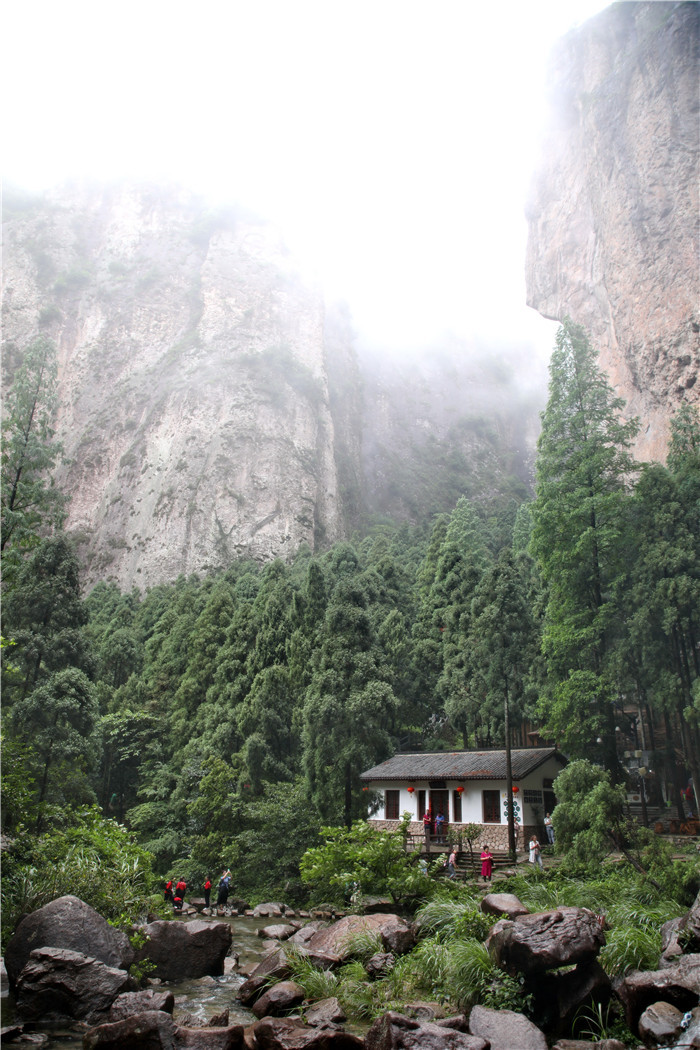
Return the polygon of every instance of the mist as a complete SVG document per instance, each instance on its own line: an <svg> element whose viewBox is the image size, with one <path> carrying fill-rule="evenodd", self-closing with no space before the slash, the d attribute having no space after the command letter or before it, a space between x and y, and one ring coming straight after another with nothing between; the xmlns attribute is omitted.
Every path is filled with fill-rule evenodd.
<svg viewBox="0 0 700 1050"><path fill-rule="evenodd" d="M556 38L606 5L600 0L539 0L472 8L453 0L429 10L419 3L320 2L238 4L93 4L80 0L50 6L31 1L5 11L4 87L13 104L5 109L3 134L6 178L28 190L43 190L69 179L132 179L183 184L212 203L237 203L277 225L308 279L321 285L329 302L347 301L362 347L420 353L462 338L465 346L519 344L540 360L552 349L554 326L526 308L523 269L527 231L523 211L543 120L547 55Z"/></svg>

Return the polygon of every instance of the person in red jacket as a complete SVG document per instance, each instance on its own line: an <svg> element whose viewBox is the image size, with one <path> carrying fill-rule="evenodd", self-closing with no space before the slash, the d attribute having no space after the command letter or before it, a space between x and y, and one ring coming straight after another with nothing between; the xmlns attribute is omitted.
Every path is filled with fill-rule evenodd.
<svg viewBox="0 0 700 1050"><path fill-rule="evenodd" d="M205 905L208 909L210 907L210 903L211 885L212 885L210 876L207 876L204 885L204 891Z"/></svg>
<svg viewBox="0 0 700 1050"><path fill-rule="evenodd" d="M181 877L176 884L173 898L174 910L177 912L181 912L183 907L184 897L187 885L185 880Z"/></svg>
<svg viewBox="0 0 700 1050"><path fill-rule="evenodd" d="M173 900L173 880L169 879L165 884L164 893L164 900L172 902Z"/></svg>

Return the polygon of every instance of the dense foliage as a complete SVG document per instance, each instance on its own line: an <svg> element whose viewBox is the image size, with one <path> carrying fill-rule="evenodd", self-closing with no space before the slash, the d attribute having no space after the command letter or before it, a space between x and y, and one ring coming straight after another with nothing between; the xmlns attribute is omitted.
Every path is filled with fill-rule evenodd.
<svg viewBox="0 0 700 1050"><path fill-rule="evenodd" d="M538 455L536 494L532 503L459 499L452 513L415 528L379 523L369 533L316 554L302 548L290 564L236 562L221 572L124 594L111 582L101 582L85 597L80 589L80 567L60 525L59 504L46 474L57 455L48 422L53 395L49 347L34 347L17 381L6 438L7 470L26 485L24 503L3 504L7 566L3 588L3 732L20 765L2 764L7 780L2 831L17 844L36 834L39 850L55 815L97 804L106 820L129 829L163 875L178 869L193 887L225 865L235 870L235 890L252 898L275 893L304 897L298 864L306 851L319 846L322 827L353 829L368 810L359 775L398 749L503 746L507 708L511 744L525 746L533 724L574 756L587 756L610 771L609 791L621 780L620 751L641 737L656 775L647 784L659 801L668 784L682 813L681 787L697 770L700 718L700 428L697 412L684 408L676 418L667 465L632 465L628 452L634 429L601 372L584 332L567 322L559 333Z"/></svg>

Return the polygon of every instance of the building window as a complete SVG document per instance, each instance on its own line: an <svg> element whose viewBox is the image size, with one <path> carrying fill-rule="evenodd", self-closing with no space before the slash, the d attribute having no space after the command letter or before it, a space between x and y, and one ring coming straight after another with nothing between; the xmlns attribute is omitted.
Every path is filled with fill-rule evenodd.
<svg viewBox="0 0 700 1050"><path fill-rule="evenodd" d="M399 800L400 794L399 790L393 789L385 790L385 819L390 820L399 820Z"/></svg>
<svg viewBox="0 0 700 1050"><path fill-rule="evenodd" d="M500 804L500 791L488 789L482 791L483 807L483 823L501 823Z"/></svg>
<svg viewBox="0 0 700 1050"><path fill-rule="evenodd" d="M453 793L453 821L456 822L461 823L462 819L462 793L455 790Z"/></svg>
<svg viewBox="0 0 700 1050"><path fill-rule="evenodd" d="M418 819L422 820L426 810L426 791L423 789L418 789Z"/></svg>
<svg viewBox="0 0 700 1050"><path fill-rule="evenodd" d="M543 801L543 795L542 791L535 789L524 789L524 802L533 805L542 805Z"/></svg>

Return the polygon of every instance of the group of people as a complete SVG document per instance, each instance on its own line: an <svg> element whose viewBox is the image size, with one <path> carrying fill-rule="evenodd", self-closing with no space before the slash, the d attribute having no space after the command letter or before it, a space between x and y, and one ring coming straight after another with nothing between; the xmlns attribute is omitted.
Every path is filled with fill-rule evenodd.
<svg viewBox="0 0 700 1050"><path fill-rule="evenodd" d="M483 844L481 856L481 875L484 880L491 882L493 866L493 856L490 851L488 844ZM540 844L537 835L533 833L530 838L528 845L529 854L528 858L530 863L543 869L543 863ZM553 845L555 840L553 822L550 813L546 813L544 823L549 845Z"/></svg>
<svg viewBox="0 0 700 1050"><path fill-rule="evenodd" d="M431 809L427 808L423 816L423 823L426 845L430 845L431 837L434 833L436 844L445 844L446 824L446 820L442 809L438 810L434 818Z"/></svg>
<svg viewBox="0 0 700 1050"><path fill-rule="evenodd" d="M187 886L186 880L182 876L175 882L171 878L165 883L164 892L164 901L172 903L175 913L181 913ZM217 907L226 905L229 893L231 878L231 873L230 869L224 869L218 884L217 901ZM212 884L211 877L207 876L203 885L204 900L206 909L210 907Z"/></svg>

